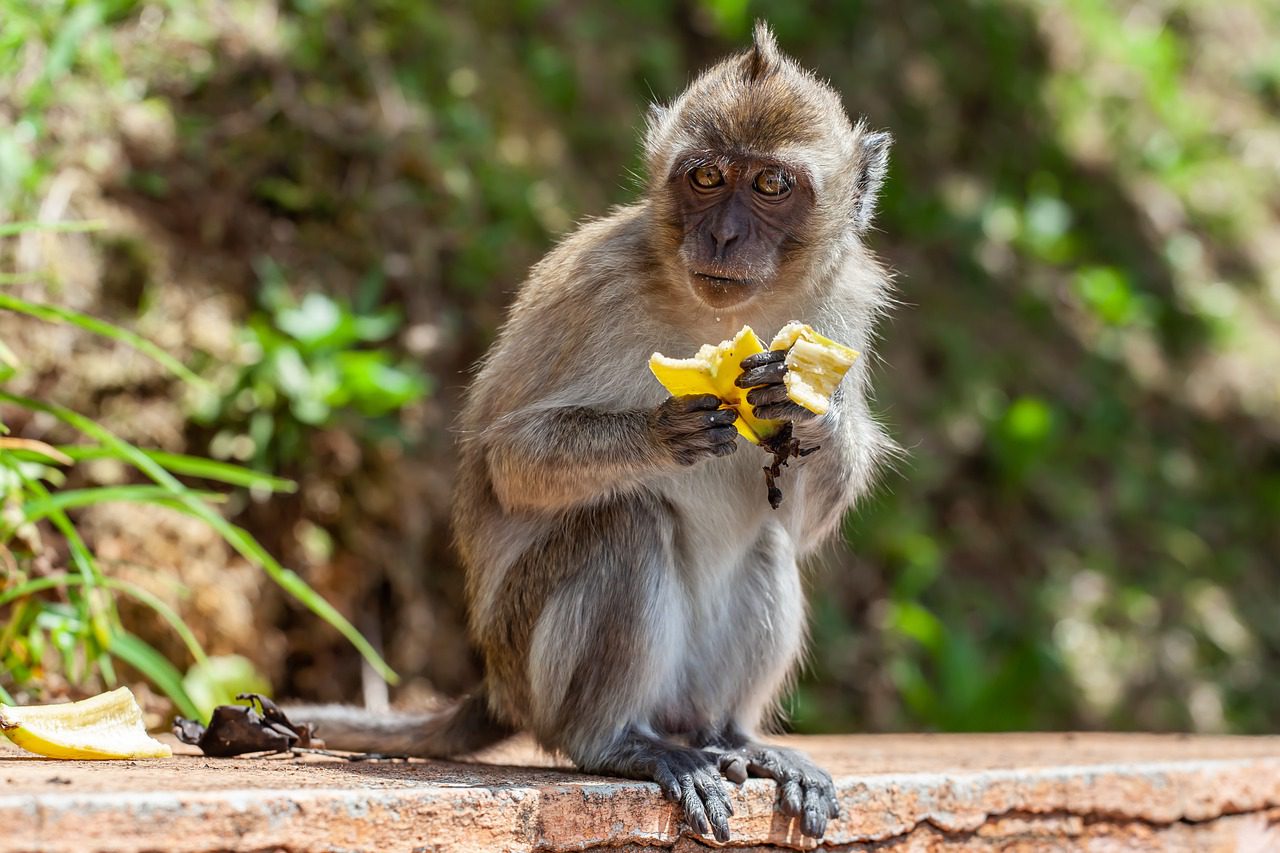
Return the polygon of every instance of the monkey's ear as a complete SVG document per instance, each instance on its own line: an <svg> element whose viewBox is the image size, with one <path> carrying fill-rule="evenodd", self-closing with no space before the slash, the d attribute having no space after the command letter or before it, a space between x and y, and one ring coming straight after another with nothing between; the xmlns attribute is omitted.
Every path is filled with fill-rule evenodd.
<svg viewBox="0 0 1280 853"><path fill-rule="evenodd" d="M875 213L876 201L887 172L889 153L893 137L887 132L863 133L860 140L859 165L854 213L855 229L860 233L865 232L870 226Z"/></svg>
<svg viewBox="0 0 1280 853"><path fill-rule="evenodd" d="M757 19L754 28L752 49L746 54L745 71L745 77L748 82L756 81L773 72L776 68L779 58L779 51L775 37L767 23L762 19Z"/></svg>

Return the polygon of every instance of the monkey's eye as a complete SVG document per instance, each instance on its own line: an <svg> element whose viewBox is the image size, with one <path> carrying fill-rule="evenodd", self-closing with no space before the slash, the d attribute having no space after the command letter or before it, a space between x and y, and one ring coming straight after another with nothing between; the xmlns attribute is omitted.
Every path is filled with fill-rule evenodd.
<svg viewBox="0 0 1280 853"><path fill-rule="evenodd" d="M754 189L763 196L780 197L788 193L791 187L787 178L780 170L770 169L762 172L756 177L753 183Z"/></svg>
<svg viewBox="0 0 1280 853"><path fill-rule="evenodd" d="M691 180L698 187L704 189L709 189L717 187L724 183L724 177L719 168L713 165L708 165L696 168L691 173Z"/></svg>

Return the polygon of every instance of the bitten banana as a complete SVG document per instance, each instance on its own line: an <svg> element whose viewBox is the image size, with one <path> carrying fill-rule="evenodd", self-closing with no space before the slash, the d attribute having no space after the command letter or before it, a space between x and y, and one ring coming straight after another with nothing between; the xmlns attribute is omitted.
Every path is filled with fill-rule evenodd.
<svg viewBox="0 0 1280 853"><path fill-rule="evenodd" d="M831 404L831 398L843 377L851 367L858 356L858 352L818 334L809 325L793 322L782 328L771 343L770 350L787 349L788 353L786 360L787 370L784 381L790 399L815 414L826 414Z"/></svg>
<svg viewBox="0 0 1280 853"><path fill-rule="evenodd" d="M654 375L672 395L713 394L723 401L722 408L733 408L740 414L735 424L741 435L756 445L776 433L783 422L756 418L746 398L749 389L738 388L734 383L741 373L740 362L747 357L765 351L764 345L749 326L745 326L735 337L718 345L704 344L692 358L678 359L654 353L648 363ZM803 323L793 322L784 327L772 341L768 350L787 350L785 383L790 400L817 414L824 414L830 407L831 395L858 355L856 351L822 336Z"/></svg>
<svg viewBox="0 0 1280 853"><path fill-rule="evenodd" d="M46 757L66 759L135 759L172 757L171 749L148 735L143 724L142 712L128 687L121 688L76 702L51 705L13 707L0 704L0 731L21 748Z"/></svg>

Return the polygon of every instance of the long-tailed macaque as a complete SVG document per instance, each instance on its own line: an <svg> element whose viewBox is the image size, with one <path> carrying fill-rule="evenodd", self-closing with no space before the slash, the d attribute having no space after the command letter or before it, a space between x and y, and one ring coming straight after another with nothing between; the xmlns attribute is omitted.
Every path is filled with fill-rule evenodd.
<svg viewBox="0 0 1280 853"><path fill-rule="evenodd" d="M851 123L834 91L779 51L767 26L759 24L750 49L710 68L669 106L652 108L644 141L649 183L642 199L581 227L534 267L474 382L462 417L454 531L466 568L471 630L487 668L481 689L441 714L347 725L317 712L321 735L331 746L444 758L473 752L523 729L588 772L655 781L696 832L728 840L731 802L724 783L756 776L777 780L780 810L817 838L839 811L830 776L801 755L756 740L801 653L806 613L797 563L835 531L844 512L866 491L892 444L868 411L868 364L875 322L888 302L887 276L863 242L886 167L890 137ZM769 457L737 438L733 413L713 397L669 398L647 368L650 353L684 354L734 335L746 322L767 336L794 319L862 352L826 415L816 417L788 400L778 353L747 359L738 382L761 417L787 419L801 444L820 448L787 470L788 499L775 512L765 499L760 470Z"/></svg>

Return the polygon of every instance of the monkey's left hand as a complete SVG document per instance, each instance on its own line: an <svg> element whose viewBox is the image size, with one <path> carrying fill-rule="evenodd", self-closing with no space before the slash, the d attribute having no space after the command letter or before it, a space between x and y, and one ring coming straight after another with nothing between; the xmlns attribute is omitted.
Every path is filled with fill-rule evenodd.
<svg viewBox="0 0 1280 853"><path fill-rule="evenodd" d="M734 382L739 388L752 388L747 395L747 402L752 405L754 417L771 420L781 420L800 423L820 417L791 400L788 395L784 380L787 370L785 361L787 350L772 350L749 356L739 364L743 372Z"/></svg>

